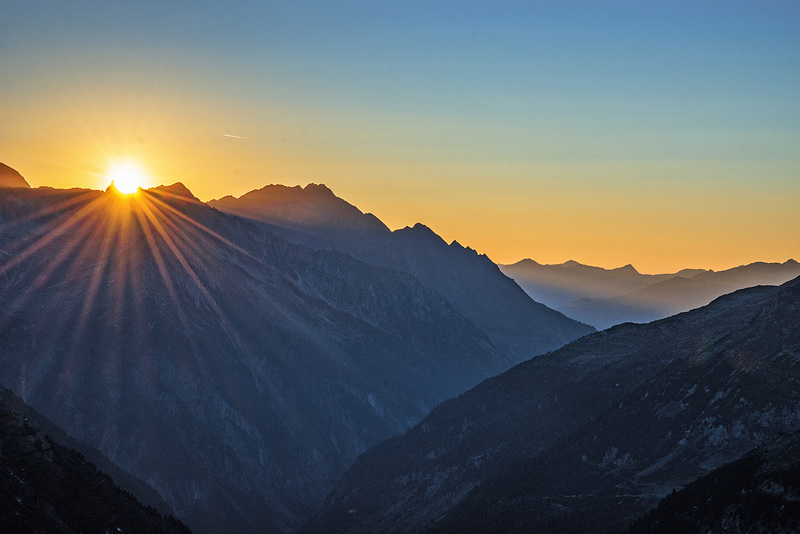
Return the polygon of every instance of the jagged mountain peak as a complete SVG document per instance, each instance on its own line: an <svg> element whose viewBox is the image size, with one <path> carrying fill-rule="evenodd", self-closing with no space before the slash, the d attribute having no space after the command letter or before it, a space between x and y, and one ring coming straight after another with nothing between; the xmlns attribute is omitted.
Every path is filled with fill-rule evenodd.
<svg viewBox="0 0 800 534"><path fill-rule="evenodd" d="M105 193L108 193L121 194L121 193L116 186L116 184L112 181L109 185L105 190Z"/></svg>
<svg viewBox="0 0 800 534"><path fill-rule="evenodd" d="M367 263L408 273L447 299L491 339L501 351L508 352L514 361L520 361L555 348L592 330L589 326L571 320L532 300L487 257L455 241L449 244L432 229L421 222L391 232L380 220L337 197L324 186L310 183L305 189L319 189L322 200L318 201L299 187L270 186L235 199L231 197L209 202L211 206L223 211L261 221L269 231L292 242L320 250L338 250ZM272 196L263 193L270 190L278 193Z"/></svg>
<svg viewBox="0 0 800 534"><path fill-rule="evenodd" d="M332 200L336 199L340 200L329 187L324 184L309 183L304 187L299 185L291 186L280 184L269 184L257 189L248 192L237 198L231 195L224 196L214 202L226 200L253 200L257 199L264 200L269 199L275 201L297 200L302 199L310 200L312 199L319 200L323 199Z"/></svg>
<svg viewBox="0 0 800 534"><path fill-rule="evenodd" d="M421 238L427 241L446 244L444 240L429 227L422 223L417 222L412 227L407 226L401 229L396 230L394 233L399 236L412 236L417 239Z"/></svg>
<svg viewBox="0 0 800 534"><path fill-rule="evenodd" d="M423 232L431 234L435 234L435 233L431 228L424 224L420 222L417 222L411 227L410 228L414 230L419 232ZM408 229L410 227L405 227Z"/></svg>
<svg viewBox="0 0 800 534"><path fill-rule="evenodd" d="M201 201L196 197L193 194L182 182L176 182L170 185L161 185L147 189L145 191L165 196L176 199L197 203L201 203Z"/></svg>
<svg viewBox="0 0 800 534"><path fill-rule="evenodd" d="M625 264L627 265L617 268L611 270L614 272L622 273L637 274L641 274L631 265L633 264Z"/></svg>
<svg viewBox="0 0 800 534"><path fill-rule="evenodd" d="M271 184L249 192L239 197L228 196L209 201L209 205L224 212L260 221L273 226L270 230L295 242L300 242L313 248L327 248L328 231L335 233L334 242L352 239L361 232L389 234L390 230L374 215L362 212L356 207L337 196L330 188L323 184L309 183L305 187Z"/></svg>
<svg viewBox="0 0 800 534"><path fill-rule="evenodd" d="M309 183L302 189L308 193L312 193L325 196L338 198L331 189L324 184L320 183L321 184L313 183Z"/></svg>

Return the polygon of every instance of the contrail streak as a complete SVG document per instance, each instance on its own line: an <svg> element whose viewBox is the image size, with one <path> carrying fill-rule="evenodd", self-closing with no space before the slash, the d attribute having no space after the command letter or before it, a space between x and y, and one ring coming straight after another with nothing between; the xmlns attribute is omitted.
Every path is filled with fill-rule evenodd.
<svg viewBox="0 0 800 534"><path fill-rule="evenodd" d="M222 136L239 139L249 139L246 137L230 134L227 134L223 133Z"/></svg>

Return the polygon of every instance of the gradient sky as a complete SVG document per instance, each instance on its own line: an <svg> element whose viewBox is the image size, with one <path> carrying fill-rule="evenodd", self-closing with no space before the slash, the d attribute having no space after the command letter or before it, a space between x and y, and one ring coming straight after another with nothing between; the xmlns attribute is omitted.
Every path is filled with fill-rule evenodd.
<svg viewBox="0 0 800 534"><path fill-rule="evenodd" d="M0 161L18 169L33 186L106 188L108 166L123 160L137 161L155 184L182 181L202 200L243 193L270 184L324 183L348 201L377 215L393 229L423 221L448 241L455 239L504 264L528 257L547 264L571 259L608 268L631 263L643 272L665 272L687 267L722 269L749 262L800 259L800 1L546 1L506 2L434 1L307 2L233 1L72 1L0 0Z"/></svg>

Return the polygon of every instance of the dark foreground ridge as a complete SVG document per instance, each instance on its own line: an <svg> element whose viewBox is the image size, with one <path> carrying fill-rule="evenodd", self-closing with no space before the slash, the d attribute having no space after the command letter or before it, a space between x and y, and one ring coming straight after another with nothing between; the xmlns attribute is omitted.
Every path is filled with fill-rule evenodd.
<svg viewBox="0 0 800 534"><path fill-rule="evenodd" d="M693 482L683 489L668 496L653 510L649 512L629 529L627 534L694 532L766 532L773 534L787 534L800 532L800 430L777 437L752 451L742 458L715 470Z"/></svg>
<svg viewBox="0 0 800 534"><path fill-rule="evenodd" d="M800 426L800 332L796 326L800 307L800 277L777 287L754 287L719 298L706 307L644 325L625 324L580 339L557 351L532 359L441 405L403 436L391 439L367 452L356 461L326 500L325 507L304 532L618 532L670 494L703 474L738 459L758 445Z"/></svg>
<svg viewBox="0 0 800 534"><path fill-rule="evenodd" d="M99 471L79 453L55 442L41 430L29 424L28 419L11 410L5 400L7 391L0 391L0 531L11 533L33 532L64 533L117 532L188 533L189 529L171 516L164 517L151 507L143 505L129 493L120 489L107 474Z"/></svg>

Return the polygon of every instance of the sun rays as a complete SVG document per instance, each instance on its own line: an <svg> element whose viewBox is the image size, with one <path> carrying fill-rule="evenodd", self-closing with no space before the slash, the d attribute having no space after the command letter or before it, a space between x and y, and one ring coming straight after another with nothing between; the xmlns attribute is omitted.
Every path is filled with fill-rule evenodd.
<svg viewBox="0 0 800 534"><path fill-rule="evenodd" d="M174 188L157 188L126 195L111 191L30 191L27 199L15 198L5 205L17 203L16 214L0 220L0 278L4 278L8 292L0 316L0 327L19 319L21 310L37 310L34 295L51 287L70 287L69 297L58 305L59 312L48 315L30 315L26 320L37 322L47 321L52 336L70 340L54 354L33 356L26 367L24 383L31 388L44 379L49 370L58 369L58 389L68 388L82 366L93 360L105 367L111 381L127 363L120 360L120 354L133 349L122 345L151 346L154 319L145 313L145 299L156 299L168 308L167 315L174 324L172 328L191 330L189 298L193 306L207 307L227 334L229 343L240 347L238 335L218 303L213 270L221 250L243 255L263 266L263 262L193 216L192 202L213 216L214 212L195 199ZM103 355L87 355L82 353L87 337L104 337L115 340L110 346L123 347ZM148 354L140 353L139 367L146 372ZM196 346L182 349L187 354L197 353Z"/></svg>
<svg viewBox="0 0 800 534"><path fill-rule="evenodd" d="M111 185L120 193L126 195L132 194L149 185L149 180L145 172L136 164L130 161L126 161L112 165L109 171L108 175L111 180Z"/></svg>

